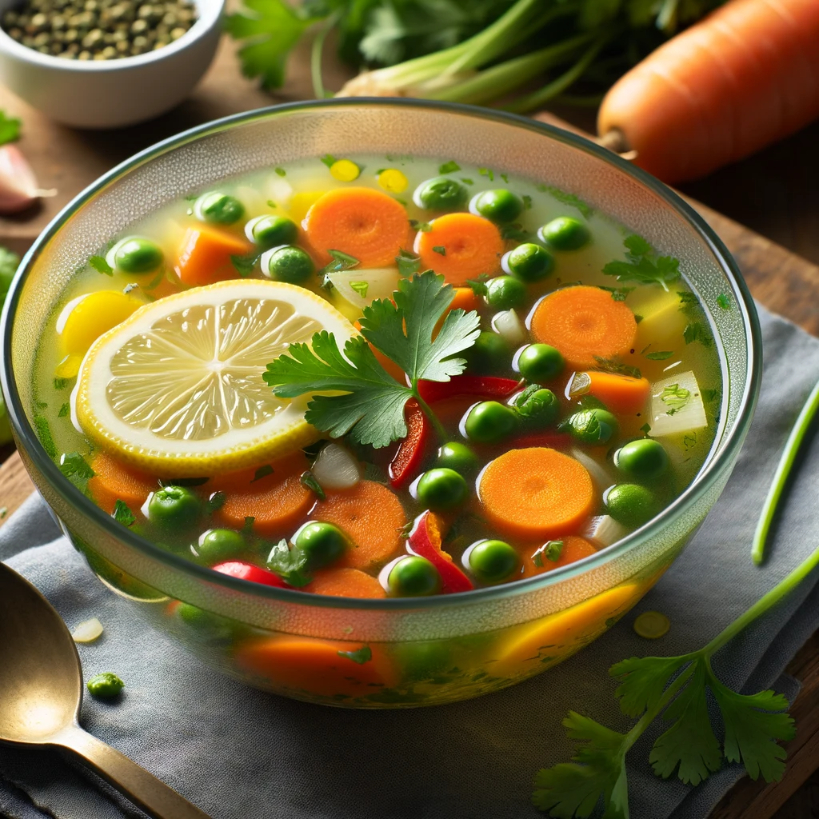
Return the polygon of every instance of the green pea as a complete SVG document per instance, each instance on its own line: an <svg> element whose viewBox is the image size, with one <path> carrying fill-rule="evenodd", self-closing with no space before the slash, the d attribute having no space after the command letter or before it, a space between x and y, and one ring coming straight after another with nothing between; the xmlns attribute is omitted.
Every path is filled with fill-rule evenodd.
<svg viewBox="0 0 819 819"><path fill-rule="evenodd" d="M451 654L449 641L413 641L394 644L393 651L396 659L396 663L400 670L404 679L408 681L416 681L430 679L439 675L450 666Z"/></svg>
<svg viewBox="0 0 819 819"><path fill-rule="evenodd" d="M427 210L454 211L463 209L467 203L468 195L467 188L455 179L444 177L435 177L424 182L414 192L413 199L416 205L421 208Z"/></svg>
<svg viewBox="0 0 819 819"><path fill-rule="evenodd" d="M500 224L514 221L523 212L523 203L521 198L505 189L483 191L472 198L470 205L471 211L492 221Z"/></svg>
<svg viewBox="0 0 819 819"><path fill-rule="evenodd" d="M522 376L529 381L539 383L548 382L560 375L564 368L565 363L562 354L555 348L546 344L537 343L526 346L518 355L515 363Z"/></svg>
<svg viewBox="0 0 819 819"><path fill-rule="evenodd" d="M499 276L490 280L487 284L487 291L485 297L486 302L492 307L498 310L505 310L512 309L522 306L526 300L527 293L525 284L513 276Z"/></svg>
<svg viewBox="0 0 819 819"><path fill-rule="evenodd" d="M508 367L511 356L511 350L505 339L497 333L485 331L480 333L474 345L462 353L467 362L467 367L470 372L479 373L497 372Z"/></svg>
<svg viewBox="0 0 819 819"><path fill-rule="evenodd" d="M557 250L565 251L580 249L590 241L591 235L589 229L577 219L570 217L559 217L540 228L538 232L539 238Z"/></svg>
<svg viewBox="0 0 819 819"><path fill-rule="evenodd" d="M236 621L202 609L187 603L181 602L177 608L176 612L180 620L195 631L200 639L210 642L230 642L241 629L241 625Z"/></svg>
<svg viewBox="0 0 819 819"><path fill-rule="evenodd" d="M506 253L502 259L502 268L507 272L514 275L527 282L536 282L548 276L554 270L554 258L550 252L541 246L533 243L524 243Z"/></svg>
<svg viewBox="0 0 819 819"><path fill-rule="evenodd" d="M438 450L436 462L436 466L453 470L464 476L470 475L477 471L479 464L478 458L472 450L462 443L456 441L443 444Z"/></svg>
<svg viewBox="0 0 819 819"><path fill-rule="evenodd" d="M86 687L90 694L96 698L109 699L116 697L124 687L124 682L116 675L111 672L105 672L96 675L87 681Z"/></svg>
<svg viewBox="0 0 819 819"><path fill-rule="evenodd" d="M479 443L497 443L507 438L517 430L519 423L517 414L510 407L495 401L485 401L478 404L471 409L465 419L464 428L469 439Z"/></svg>
<svg viewBox="0 0 819 819"><path fill-rule="evenodd" d="M660 509L658 501L652 492L644 486L633 484L617 484L609 489L604 496L604 504L609 515L617 521L628 527L637 527L642 525L659 513Z"/></svg>
<svg viewBox="0 0 819 819"><path fill-rule="evenodd" d="M341 530L332 524L320 522L312 522L300 528L293 540L294 546L306 553L308 566L311 569L326 567L336 561L345 553L348 544L347 539Z"/></svg>
<svg viewBox="0 0 819 819"><path fill-rule="evenodd" d="M469 492L468 486L463 476L451 468L435 467L422 475L417 485L417 494L419 502L426 508L436 510L444 510L453 508L461 504L467 499Z"/></svg>
<svg viewBox="0 0 819 819"><path fill-rule="evenodd" d="M197 495L188 488L179 486L166 486L152 494L148 502L148 517L151 522L164 529L184 530L193 527L197 522L201 512L201 503Z"/></svg>
<svg viewBox="0 0 819 819"><path fill-rule="evenodd" d="M131 237L120 242L116 245L113 255L114 268L129 274L142 274L154 271L163 263L164 255L160 247L151 240L138 237Z"/></svg>
<svg viewBox="0 0 819 819"><path fill-rule="evenodd" d="M315 271L315 266L309 255L302 249L290 246L285 246L274 250L267 255L266 264L266 271L272 279L293 284L302 284L310 278Z"/></svg>
<svg viewBox="0 0 819 819"><path fill-rule="evenodd" d="M619 426L616 417L611 413L603 409L594 408L579 411L570 416L566 424L568 430L573 437L584 443L592 445L598 445L606 443L617 433Z"/></svg>
<svg viewBox="0 0 819 819"><path fill-rule="evenodd" d="M661 443L653 439L646 438L629 442L615 452L614 459L615 464L623 473L640 480L651 480L661 476L669 467L669 456Z"/></svg>
<svg viewBox="0 0 819 819"><path fill-rule="evenodd" d="M255 219L248 223L248 229L249 237L261 247L267 249L284 245L290 245L296 240L298 233L298 228L295 222L283 216L267 215Z"/></svg>
<svg viewBox="0 0 819 819"><path fill-rule="evenodd" d="M240 220L245 215L245 208L239 200L229 195L218 192L211 192L205 194L198 199L194 209L199 218L207 222L225 225L230 225Z"/></svg>
<svg viewBox="0 0 819 819"><path fill-rule="evenodd" d="M203 534L200 538L196 550L200 558L210 564L215 564L239 555L246 549L245 540L241 534L233 530L227 529L211 529Z"/></svg>
<svg viewBox="0 0 819 819"><path fill-rule="evenodd" d="M426 596L436 593L440 588L440 576L434 565L428 560L419 556L407 556L399 560L390 571L388 578L388 585L390 590L394 595L403 597Z"/></svg>
<svg viewBox="0 0 819 819"><path fill-rule="evenodd" d="M511 545L499 540L486 540L477 544L470 550L468 560L470 569L480 581L487 583L496 583L508 579L520 565L520 558L517 552Z"/></svg>
<svg viewBox="0 0 819 819"><path fill-rule="evenodd" d="M525 420L533 422L540 426L549 426L555 422L560 410L560 404L554 393L550 390L542 388L535 384L530 386L519 395L515 402L515 409Z"/></svg>

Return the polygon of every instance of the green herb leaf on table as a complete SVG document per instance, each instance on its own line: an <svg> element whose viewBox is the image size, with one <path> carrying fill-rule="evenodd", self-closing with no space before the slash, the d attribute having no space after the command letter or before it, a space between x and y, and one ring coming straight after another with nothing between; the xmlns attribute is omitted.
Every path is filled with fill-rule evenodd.
<svg viewBox="0 0 819 819"><path fill-rule="evenodd" d="M464 371L466 361L456 355L472 346L479 333L479 318L475 312L466 313L461 309L449 311L434 339L433 331L454 297L452 288L444 285L443 278L428 271L411 279L401 279L392 300L377 300L364 309L361 321L362 334L347 341L342 354L334 337L326 331L313 335L312 348L306 344L293 344L287 353L269 364L263 378L277 396L289 398L304 394L337 391L342 395L314 395L308 406L305 420L335 438L348 434L354 442L380 448L406 436L407 430L403 411L407 400L414 397L425 407L417 392L418 380L446 381ZM387 373L376 358L370 344L397 364L409 376L411 387L400 384Z"/></svg>
<svg viewBox="0 0 819 819"><path fill-rule="evenodd" d="M623 241L627 250L626 261L613 261L606 264L603 268L603 273L616 277L619 282L634 282L640 284L658 284L668 291L668 285L680 278L679 265L679 260L666 256L657 256L651 246L642 237L635 235L630 235Z"/></svg>
<svg viewBox="0 0 819 819"><path fill-rule="evenodd" d="M312 578L305 572L308 560L307 554L302 550L294 546L290 548L286 540L282 539L274 545L266 561L268 568L277 574L289 585L299 588L311 583Z"/></svg>

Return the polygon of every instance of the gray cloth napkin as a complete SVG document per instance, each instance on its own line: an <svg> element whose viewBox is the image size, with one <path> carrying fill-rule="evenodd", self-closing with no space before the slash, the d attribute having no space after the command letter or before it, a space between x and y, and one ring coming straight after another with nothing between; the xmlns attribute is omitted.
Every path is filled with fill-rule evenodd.
<svg viewBox="0 0 819 819"><path fill-rule="evenodd" d="M618 711L607 669L615 662L634 655L678 654L699 648L818 547L819 436L806 450L775 531L768 563L761 570L751 562L750 545L757 517L785 439L807 395L819 378L819 340L762 311L766 363L761 397L753 427L728 487L706 522L679 559L633 613L586 650L560 666L511 689L473 701L425 709L373 712L337 710L283 699L250 689L207 668L133 617L130 609L95 580L76 552L58 533L41 501L32 498L0 531L0 557L36 583L71 627L94 615L103 622L106 634L95 644L79 647L86 678L101 671L115 671L127 683L123 699L114 705L85 699L81 718L85 728L147 768L217 819L376 819L523 819L540 815L529 802L536 770L569 758L571 750L559 722L571 708L621 730L629 723ZM0 811L15 819L50 816L60 819L101 819L143 816L104 784L51 751L27 751L0 747ZM724 682L750 693L773 685L792 699L799 686L781 675L786 663L819 624L819 589L815 575L775 610L718 654L714 667ZM647 762L651 735L628 755L632 814L635 819L702 819L743 773L729 765L696 789L654 777ZM673 623L669 634L657 641L642 640L631 627L637 613L651 609L665 613Z"/></svg>

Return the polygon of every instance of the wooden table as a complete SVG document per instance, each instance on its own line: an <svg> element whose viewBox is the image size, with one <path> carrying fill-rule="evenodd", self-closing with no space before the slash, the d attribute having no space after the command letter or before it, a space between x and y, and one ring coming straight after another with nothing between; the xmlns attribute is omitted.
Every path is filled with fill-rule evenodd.
<svg viewBox="0 0 819 819"><path fill-rule="evenodd" d="M686 186L683 191L712 207L693 202L734 253L756 299L819 337L819 265L819 153L813 150L819 142L819 122L794 137L738 165L719 171L708 179ZM122 159L160 139L210 119L279 102L312 97L306 54L297 52L291 62L291 75L285 88L275 96L265 94L240 76L231 43L224 41L212 68L187 102L174 111L149 123L118 132L80 132L54 125L0 87L0 108L24 118L24 135L21 145L37 172L42 188L55 188L57 194L32 211L14 219L0 218L0 243L22 253L52 217L81 189ZM787 670L801 680L804 688L791 709L799 727L796 738L788 744L789 766L783 782L769 786L744 779L729 793L712 814L713 819L771 819L804 819L819 810L819 759L819 633L799 653ZM0 504L11 514L32 490L18 456L12 455L0 469ZM340 84L345 69L329 64L327 73ZM573 119L574 125L590 127L589 116ZM740 220L759 231L755 234L723 213ZM812 264L785 249L801 252ZM0 460L10 453L0 449ZM777 239L785 248L769 240Z"/></svg>

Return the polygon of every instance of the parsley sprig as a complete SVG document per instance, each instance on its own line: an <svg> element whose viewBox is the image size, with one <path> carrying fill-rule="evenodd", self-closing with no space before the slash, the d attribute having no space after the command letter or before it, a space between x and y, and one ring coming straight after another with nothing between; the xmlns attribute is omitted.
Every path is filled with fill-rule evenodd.
<svg viewBox="0 0 819 819"><path fill-rule="evenodd" d="M668 292L669 284L680 279L679 260L668 256L657 256L650 244L640 236L630 235L624 239L624 244L627 250L626 261L612 261L605 265L602 272L607 275L615 276L619 282L633 282L639 284L659 284Z"/></svg>
<svg viewBox="0 0 819 819"><path fill-rule="evenodd" d="M430 270L409 279L401 279L392 300L376 300L363 310L360 335L347 340L342 353L333 334L323 331L314 335L311 344L291 344L289 352L269 364L263 378L278 397L291 398L308 393L342 392L336 395L314 395L307 408L306 420L332 437L349 436L354 442L380 448L407 435L404 413L405 403L413 397L438 429L441 425L418 393L419 380L446 381L464 371L466 360L457 356L473 345L480 331L478 314L457 309L449 312L433 339L433 332L454 298L453 289ZM399 383L387 373L375 356L370 344L400 367L408 376L409 386Z"/></svg>

